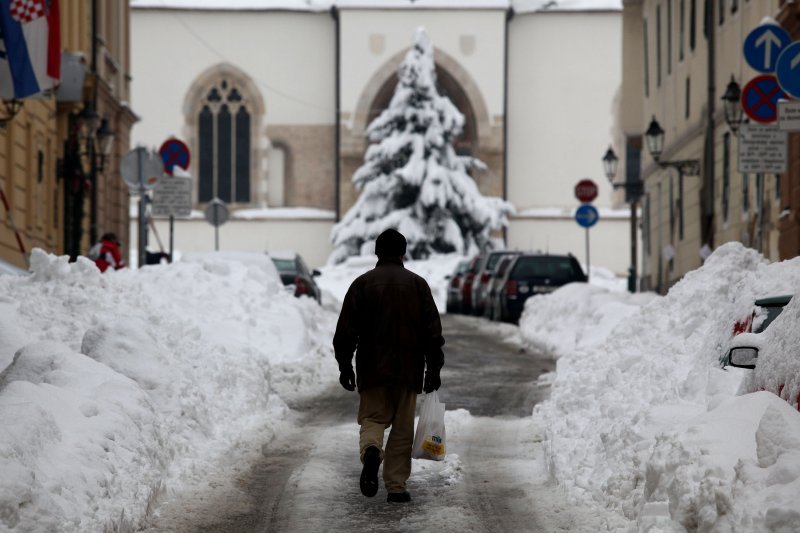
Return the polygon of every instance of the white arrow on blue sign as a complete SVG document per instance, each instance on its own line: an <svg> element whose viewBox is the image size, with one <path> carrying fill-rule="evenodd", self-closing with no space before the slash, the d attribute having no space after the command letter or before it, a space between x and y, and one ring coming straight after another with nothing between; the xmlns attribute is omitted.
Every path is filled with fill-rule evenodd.
<svg viewBox="0 0 800 533"><path fill-rule="evenodd" d="M575 218L578 224L583 227L589 228L595 224L599 218L599 214L596 208L589 204L585 204L576 209Z"/></svg>
<svg viewBox="0 0 800 533"><path fill-rule="evenodd" d="M761 24L749 33L744 42L743 51L747 63L755 70L764 73L770 73L775 71L778 57L791 43L792 39L784 29L775 23L771 22Z"/></svg>
<svg viewBox="0 0 800 533"><path fill-rule="evenodd" d="M788 95L795 98L800 98L800 42L795 42L788 46L779 56L776 68L776 74L779 86Z"/></svg>

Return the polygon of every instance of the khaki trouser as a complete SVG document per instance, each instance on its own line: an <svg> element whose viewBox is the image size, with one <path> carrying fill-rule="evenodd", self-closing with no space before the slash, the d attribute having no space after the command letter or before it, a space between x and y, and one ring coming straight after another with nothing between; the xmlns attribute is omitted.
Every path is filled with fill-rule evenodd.
<svg viewBox="0 0 800 533"><path fill-rule="evenodd" d="M360 426L360 455L363 464L365 450L372 445L380 450L383 461L383 478L387 491L391 493L406 491L406 483L411 471L411 453L414 435L414 421L417 394L411 389L400 387L373 387L360 392L360 404L358 414L358 422ZM383 444L384 430L391 426L391 430L384 450Z"/></svg>

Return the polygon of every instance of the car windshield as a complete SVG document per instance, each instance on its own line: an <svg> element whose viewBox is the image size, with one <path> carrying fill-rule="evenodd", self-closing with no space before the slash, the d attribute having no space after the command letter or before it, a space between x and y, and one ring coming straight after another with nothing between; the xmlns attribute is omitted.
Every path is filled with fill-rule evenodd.
<svg viewBox="0 0 800 533"><path fill-rule="evenodd" d="M272 260L278 270L282 272L292 272L296 271L295 261L291 259L284 259L272 258Z"/></svg>
<svg viewBox="0 0 800 533"><path fill-rule="evenodd" d="M507 254L491 254L488 259L488 261L484 270L493 271L495 267L501 258Z"/></svg>
<svg viewBox="0 0 800 533"><path fill-rule="evenodd" d="M513 278L517 279L528 278L549 278L555 280L567 281L578 278L570 258L566 257L543 256L541 257L522 257L517 261L512 274Z"/></svg>

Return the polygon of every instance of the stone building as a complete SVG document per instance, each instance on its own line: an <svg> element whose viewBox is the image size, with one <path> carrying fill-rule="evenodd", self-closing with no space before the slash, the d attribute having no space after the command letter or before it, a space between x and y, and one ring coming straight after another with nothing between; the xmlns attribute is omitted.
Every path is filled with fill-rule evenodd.
<svg viewBox="0 0 800 533"><path fill-rule="evenodd" d="M727 124L722 98L732 80L742 89L758 73L747 64L742 53L745 36L767 17L777 17L797 33L790 2L780 8L778 0L624 0L623 5L623 89L618 113L620 128L616 144L644 181L642 232L643 266L641 286L663 292L688 272L700 266L711 251L725 242L739 241L762 252L770 260L786 259L800 254L797 238L797 186L797 162L791 164L788 175L739 173L738 159L739 141L737 124ZM645 133L654 118L665 132L664 148L658 163L648 150ZM699 172L687 171L694 164Z"/></svg>
<svg viewBox="0 0 800 533"><path fill-rule="evenodd" d="M18 103L4 99L4 108L19 107L17 114L0 113L0 185L8 201L11 217L0 204L0 261L26 269L30 249L38 247L52 253L74 256L85 254L100 234L111 231L124 238L129 224L128 207L128 192L119 176L119 160L128 149L130 130L136 118L128 106L130 77L129 46L129 8L127 2L103 2L96 0L60 1L60 28L62 53L61 84L53 93L25 99Z"/></svg>
<svg viewBox="0 0 800 533"><path fill-rule="evenodd" d="M616 209L600 160L610 140L613 120L612 102L620 84L621 9L617 0L545 2L540 0L190 0L132 0L134 103L142 119L134 128L134 141L155 148L172 135L186 141L192 154L194 215L175 225L176 247L184 251L213 249L214 231L201 217L210 196L218 195L231 208L231 220L220 228L220 248L253 250L296 249L315 265L323 264L331 251L330 228L358 197L350 177L364 160L366 126L388 105L398 79L396 73L418 26L425 26L434 46L438 85L466 117L466 128L457 142L457 151L479 157L489 168L472 174L483 193L507 198L518 210L505 236L510 247L572 253L583 257L585 232L576 224L574 186L581 178L594 178L601 191L595 205L601 209L601 222L592 229L593 260L622 274L628 270L628 209ZM155 223L161 236L168 231L163 220Z"/></svg>

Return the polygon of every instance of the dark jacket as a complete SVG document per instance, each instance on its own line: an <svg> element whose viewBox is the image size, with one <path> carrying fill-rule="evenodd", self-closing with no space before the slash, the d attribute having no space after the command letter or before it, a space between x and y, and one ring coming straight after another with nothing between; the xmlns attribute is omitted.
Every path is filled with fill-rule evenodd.
<svg viewBox="0 0 800 533"><path fill-rule="evenodd" d="M340 369L351 368L353 352L356 351L357 386L360 391L376 386L404 386L421 394L425 367L438 371L444 365L444 356L441 348L444 343L439 315L429 287L423 278L404 268L401 260L380 259L374 269L356 278L346 294L333 341L337 361Z"/></svg>

